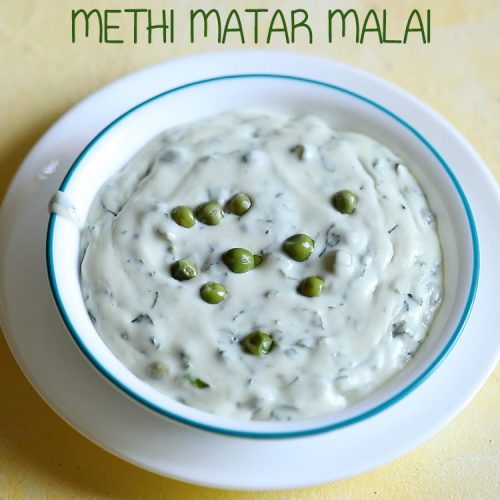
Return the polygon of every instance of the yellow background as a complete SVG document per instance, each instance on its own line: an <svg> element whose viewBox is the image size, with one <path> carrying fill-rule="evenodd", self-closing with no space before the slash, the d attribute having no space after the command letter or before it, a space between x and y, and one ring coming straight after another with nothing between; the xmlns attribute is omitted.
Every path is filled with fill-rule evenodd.
<svg viewBox="0 0 500 500"><path fill-rule="evenodd" d="M47 128L69 108L102 85L139 68L182 55L221 48L212 40L191 45L185 33L179 33L175 45L147 44L143 39L136 45L100 45L93 40L80 40L76 45L71 43L70 8L175 8L180 17L190 8L228 7L307 8L315 25L317 40L310 46L301 39L293 47L274 39L271 48L306 52L344 61L371 71L400 85L430 104L464 134L480 153L496 177L500 178L500 2L496 0L353 0L349 1L233 0L121 0L0 0L0 199L25 155ZM0 498L104 498L234 499L407 498L500 498L499 369L495 372L478 395L458 417L430 441L407 455L372 472L333 484L305 490L274 493L222 492L184 484L145 472L114 457L94 445L64 423L42 402L18 369L4 341L0 335ZM366 44L357 45L350 39L331 46L325 43L325 30L320 15L328 8L355 8L364 13L368 8L387 9L390 35L400 36L401 27L412 8L432 9L432 43L424 46L413 37L407 45L380 45L368 35ZM240 47L237 37L229 37L227 47ZM411 434L411 422L403 423Z"/></svg>

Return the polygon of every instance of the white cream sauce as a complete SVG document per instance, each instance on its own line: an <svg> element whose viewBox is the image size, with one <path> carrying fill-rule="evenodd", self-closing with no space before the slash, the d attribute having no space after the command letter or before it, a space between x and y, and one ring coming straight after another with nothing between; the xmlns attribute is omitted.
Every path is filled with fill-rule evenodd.
<svg viewBox="0 0 500 500"><path fill-rule="evenodd" d="M76 209L70 197L61 191L57 191L52 197L49 203L48 209L50 213L55 214L61 217L66 219L74 224L79 228L83 227L82 226L82 222L79 217L77 213Z"/></svg>
<svg viewBox="0 0 500 500"><path fill-rule="evenodd" d="M365 136L331 129L324 120L314 116L293 117L261 111L235 111L166 131L149 143L102 188L94 202L81 238L81 281L85 302L96 329L119 360L140 378L178 401L214 413L242 419L287 419L311 416L343 408L379 386L404 367L424 339L442 298L441 250L434 218L424 194L404 162L384 146ZM240 191L253 199L253 206L243 217L227 214L219 225L209 227L197 221L191 229L178 226L169 215L177 205L197 206L214 198L223 204ZM221 260L222 252L237 246L265 256L262 265L244 274L232 274ZM293 261L282 251L282 241L297 233L306 233L315 240L315 250L306 262ZM241 350L241 339L258 328L267 332L274 338L275 346L266 356L253 356ZM360 200L354 214L343 214L332 208L332 195L344 188L356 193ZM207 304L198 295L201 285L213 281L225 284L229 298L217 305ZM194 280L178 281L171 276L170 267L175 260L188 258L197 264L200 273ZM315 274L326 280L320 297L308 298L296 292L301 279ZM167 369L158 379L150 377L150 363L162 363ZM302 159L293 148L299 144L305 147ZM202 380L208 387L196 387L195 379Z"/></svg>

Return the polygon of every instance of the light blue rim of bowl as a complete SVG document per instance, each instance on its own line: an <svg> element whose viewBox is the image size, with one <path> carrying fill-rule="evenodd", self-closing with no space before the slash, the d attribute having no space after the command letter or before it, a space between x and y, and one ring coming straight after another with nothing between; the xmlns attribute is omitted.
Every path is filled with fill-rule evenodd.
<svg viewBox="0 0 500 500"><path fill-rule="evenodd" d="M193 87L218 81L249 78L264 78L290 80L325 87L343 93L360 100L380 110L406 128L426 146L444 169L452 181L461 199L468 219L473 249L473 266L470 289L464 310L452 336L439 354L419 377L398 393L375 407L360 414L342 421L312 429L280 432L259 432L234 430L207 424L178 415L156 405L130 389L101 365L80 337L67 312L55 278L53 253L52 249L56 214L50 214L46 245L46 255L49 281L57 307L67 328L78 346L88 359L100 373L128 396L144 405L151 410L180 423L199 429L235 437L262 439L280 439L311 436L345 427L357 423L374 416L387 409L405 397L424 382L442 362L460 337L473 305L477 289L480 263L478 238L477 231L471 208L463 190L450 167L439 153L425 137L406 121L390 110L370 99L340 86L312 79L288 75L265 73L251 73L219 76L192 82L173 88L150 98L135 106L114 120L97 135L85 148L71 166L60 187L60 191L64 191L82 160L93 146L114 126L126 117L140 108L164 96Z"/></svg>

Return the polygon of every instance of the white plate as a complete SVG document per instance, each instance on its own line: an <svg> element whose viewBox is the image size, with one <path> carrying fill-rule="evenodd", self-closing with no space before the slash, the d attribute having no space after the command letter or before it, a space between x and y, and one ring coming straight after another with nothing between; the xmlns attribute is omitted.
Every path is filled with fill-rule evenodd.
<svg viewBox="0 0 500 500"><path fill-rule="evenodd" d="M382 464L412 449L443 427L467 402L480 387L496 363L500 347L494 326L500 322L500 312L494 294L500 275L495 251L500 245L496 218L500 212L500 198L495 182L480 159L460 135L438 116L415 99L389 84L345 65L298 55L268 52L220 52L169 62L138 72L108 86L79 104L50 129L25 160L10 189L0 215L0 301L3 328L12 351L29 380L41 395L60 416L95 443L128 461L155 472L190 482L226 488L245 489L293 488L332 481L360 473ZM428 380L406 398L382 413L361 423L316 437L273 441L264 441L221 436L171 423L134 403L104 380L84 358L64 328L50 294L45 265L45 234L48 220L47 203L80 150L106 125L133 105L170 88L197 80L231 74L267 72L286 74L315 79L342 86L367 97L394 111L418 130L424 130L428 139L454 168L474 212L479 233L482 265L476 303L467 326L455 348Z"/></svg>

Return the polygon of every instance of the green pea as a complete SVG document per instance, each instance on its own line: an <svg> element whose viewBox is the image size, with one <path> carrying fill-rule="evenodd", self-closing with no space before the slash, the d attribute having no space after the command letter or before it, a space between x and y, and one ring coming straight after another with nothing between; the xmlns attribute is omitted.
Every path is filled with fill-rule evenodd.
<svg viewBox="0 0 500 500"><path fill-rule="evenodd" d="M351 214L354 212L359 200L358 196L353 192L349 190L342 190L334 194L332 199L332 203L336 210L342 213L347 214Z"/></svg>
<svg viewBox="0 0 500 500"><path fill-rule="evenodd" d="M171 214L172 218L178 225L186 228L190 228L195 224L195 220L194 215L192 211L189 207L185 206L177 206L172 210Z"/></svg>
<svg viewBox="0 0 500 500"><path fill-rule="evenodd" d="M305 296L310 297L318 297L321 295L322 289L325 283L323 279L317 276L313 276L305 278L300 284L299 289L300 293Z"/></svg>
<svg viewBox="0 0 500 500"><path fill-rule="evenodd" d="M243 193L238 193L231 198L228 203L227 207L230 212L236 215L241 216L248 212L252 205L252 200L247 194Z"/></svg>
<svg viewBox="0 0 500 500"><path fill-rule="evenodd" d="M208 282L201 287L200 292L202 299L206 302L210 304L217 304L225 300L227 296L227 290L224 285L219 283L213 282Z"/></svg>
<svg viewBox="0 0 500 500"><path fill-rule="evenodd" d="M263 261L264 257L260 255L255 255L254 253L253 257L254 261L254 268L259 266Z"/></svg>
<svg viewBox="0 0 500 500"><path fill-rule="evenodd" d="M290 237L284 241L283 246L284 251L293 259L300 262L307 260L311 254L314 248L314 240L305 234L297 234Z"/></svg>
<svg viewBox="0 0 500 500"><path fill-rule="evenodd" d="M230 270L235 273L243 273L247 272L251 270L255 267L255 263L253 254L247 250L242 248L233 248L224 253L222 257L223 261Z"/></svg>
<svg viewBox="0 0 500 500"><path fill-rule="evenodd" d="M204 224L213 226L220 223L224 216L223 209L220 203L215 200L211 200L198 206L195 213L197 219Z"/></svg>
<svg viewBox="0 0 500 500"><path fill-rule="evenodd" d="M166 365L160 362L153 362L148 366L147 371L150 378L159 380L160 379L167 373L168 373L168 369Z"/></svg>
<svg viewBox="0 0 500 500"><path fill-rule="evenodd" d="M248 353L256 356L260 356L268 354L271 350L274 344L273 338L267 333L263 331L257 330L248 335L244 337L241 343L244 350Z"/></svg>
<svg viewBox="0 0 500 500"><path fill-rule="evenodd" d="M198 272L196 265L191 261L187 259L182 259L175 262L171 267L171 273L173 277L177 280L181 281L193 279L197 276Z"/></svg>

